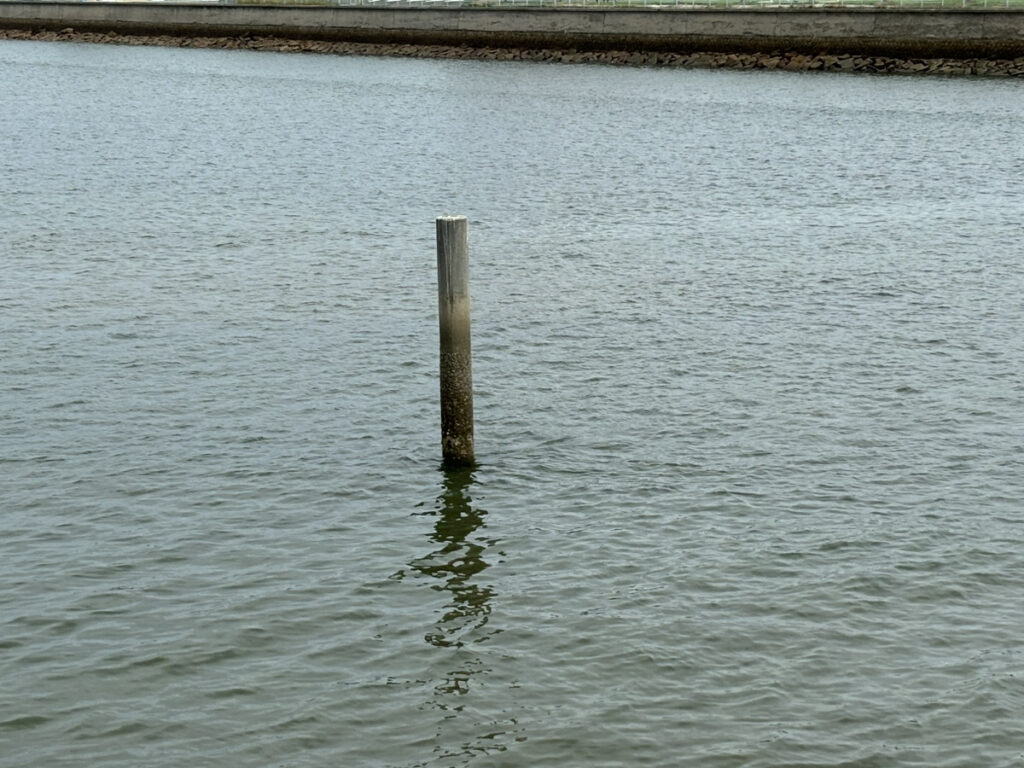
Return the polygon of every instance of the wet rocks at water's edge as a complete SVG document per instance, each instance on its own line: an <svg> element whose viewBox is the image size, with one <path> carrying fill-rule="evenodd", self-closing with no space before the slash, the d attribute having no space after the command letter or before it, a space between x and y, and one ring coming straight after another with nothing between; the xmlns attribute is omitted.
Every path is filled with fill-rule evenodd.
<svg viewBox="0 0 1024 768"><path fill-rule="evenodd" d="M537 61L561 63L584 63L629 66L719 69L854 72L901 74L970 75L1024 77L1024 57L1013 59L928 59L846 55L821 53L810 55L793 52L754 53L622 51L592 51L547 49L485 48L432 45L362 43L291 39L274 37L218 37L151 35L123 35L113 32L76 31L70 27L58 31L0 29L0 39L23 39L45 41L66 41L201 48L213 48L332 54L515 61Z"/></svg>

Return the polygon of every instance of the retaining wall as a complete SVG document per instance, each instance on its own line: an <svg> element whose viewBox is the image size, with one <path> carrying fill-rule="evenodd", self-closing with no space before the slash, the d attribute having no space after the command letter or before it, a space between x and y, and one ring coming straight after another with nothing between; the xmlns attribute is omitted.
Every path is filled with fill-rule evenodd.
<svg viewBox="0 0 1024 768"><path fill-rule="evenodd" d="M694 52L761 52L784 51L882 56L973 58L1012 58L1024 56L1024 11L956 9L930 10L887 8L852 9L834 8L685 9L667 8L469 8L310 7L193 5L158 3L98 3L0 2L0 29L55 29L158 35L208 36L271 35L284 38L398 44L598 50Z"/></svg>

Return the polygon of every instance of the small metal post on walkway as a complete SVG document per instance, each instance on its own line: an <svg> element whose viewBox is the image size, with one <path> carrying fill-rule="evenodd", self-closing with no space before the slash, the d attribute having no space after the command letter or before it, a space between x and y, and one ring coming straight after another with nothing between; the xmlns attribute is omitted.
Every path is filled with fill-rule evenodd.
<svg viewBox="0 0 1024 768"><path fill-rule="evenodd" d="M444 464L451 466L472 466L475 462L474 451L469 276L467 220L465 216L443 216L436 219L440 346L440 384L442 449Z"/></svg>

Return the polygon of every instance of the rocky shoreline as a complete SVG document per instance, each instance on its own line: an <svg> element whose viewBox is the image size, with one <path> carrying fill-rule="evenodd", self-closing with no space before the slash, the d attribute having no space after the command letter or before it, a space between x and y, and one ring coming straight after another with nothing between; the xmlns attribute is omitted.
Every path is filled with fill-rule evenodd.
<svg viewBox="0 0 1024 768"><path fill-rule="evenodd" d="M450 46L340 42L292 39L262 36L220 37L154 35L123 35L112 32L75 31L72 27L59 30L34 30L0 29L0 39L75 42L196 48L210 48L349 55L599 64L624 66L720 69L847 72L894 74L922 74L948 76L1024 77L1024 57L1013 59L928 59L824 54L809 55L792 52L748 53L728 53L712 52L680 53L645 51L597 51L544 49L482 48Z"/></svg>

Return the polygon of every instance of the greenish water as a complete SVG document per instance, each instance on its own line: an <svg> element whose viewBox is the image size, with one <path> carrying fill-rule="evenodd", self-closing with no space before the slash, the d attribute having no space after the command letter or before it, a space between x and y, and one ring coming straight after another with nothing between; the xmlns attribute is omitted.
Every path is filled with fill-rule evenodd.
<svg viewBox="0 0 1024 768"><path fill-rule="evenodd" d="M1019 83L374 59L0 42L0 671L0 766L183 766L1014 766L1024 761L1022 654L1024 408L1020 218L1024 204ZM439 468L434 217L448 212L470 216L478 469L448 474Z"/></svg>

